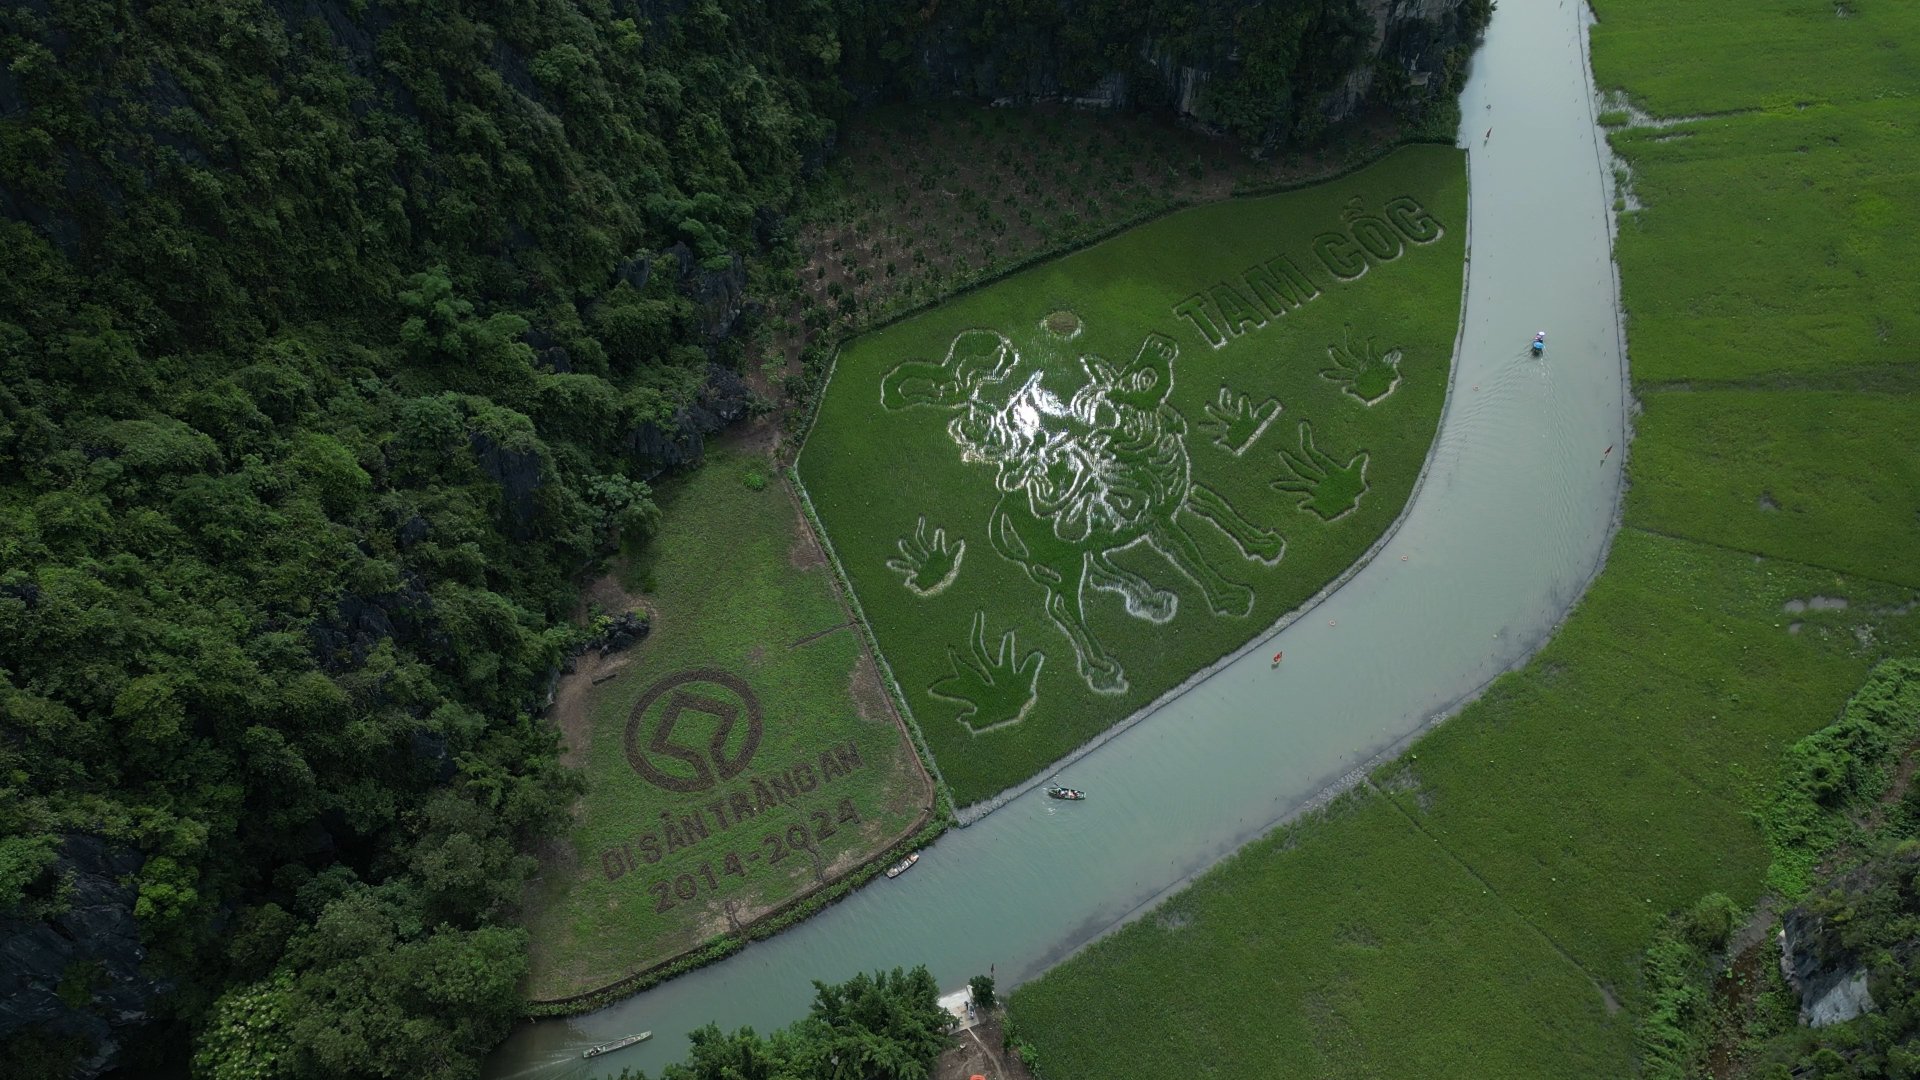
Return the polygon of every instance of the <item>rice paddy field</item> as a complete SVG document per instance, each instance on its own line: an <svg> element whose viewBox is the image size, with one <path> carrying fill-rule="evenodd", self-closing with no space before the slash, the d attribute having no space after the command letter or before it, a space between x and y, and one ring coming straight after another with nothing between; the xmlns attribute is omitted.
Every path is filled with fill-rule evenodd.
<svg viewBox="0 0 1920 1080"><path fill-rule="evenodd" d="M1263 631L1351 566L1399 515L1425 461L1444 399L1460 307L1465 188L1459 151L1418 145L1315 189L1211 204L1179 212L852 341L843 350L796 469L883 653L958 805L980 801L1028 778Z"/></svg>
<svg viewBox="0 0 1920 1080"><path fill-rule="evenodd" d="M1014 994L1013 1017L1048 1077L1623 1077L1639 1073L1633 1030L1649 1000L1639 965L1650 937L1667 914L1717 890L1746 905L1761 895L1769 855L1755 821L1789 743L1831 721L1876 660L1920 649L1920 438L1912 391L1920 384L1920 244L1900 213L1920 164L1920 6L1879 2L1709 5L1687 0L1600 0L1591 39L1597 80L1640 110L1611 134L1626 185L1618 246L1635 392L1640 401L1623 525L1603 572L1562 630L1539 655L1330 809L1252 845L1159 908Z"/></svg>

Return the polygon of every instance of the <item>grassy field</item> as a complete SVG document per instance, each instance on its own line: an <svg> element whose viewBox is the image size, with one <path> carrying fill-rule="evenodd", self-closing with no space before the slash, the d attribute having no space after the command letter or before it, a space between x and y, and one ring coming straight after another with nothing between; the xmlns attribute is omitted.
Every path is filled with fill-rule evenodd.
<svg viewBox="0 0 1920 1080"><path fill-rule="evenodd" d="M1553 945L1387 800L1371 793L1346 796L1310 827L1290 829L1249 847L1162 908L1074 960L1065 971L1019 993L1013 1005L1020 1031L1038 1043L1041 1075L1051 1077L1154 1076L1271 1078L1276 1076L1541 1077L1533 1063L1558 1053L1587 1067L1554 1076L1622 1076L1624 1071L1602 998L1588 978L1557 955ZM1391 865L1400 889L1379 888L1382 865ZM1092 1020L1085 1038L1069 1029Z"/></svg>
<svg viewBox="0 0 1920 1080"><path fill-rule="evenodd" d="M1623 217L1619 257L1635 272L1623 275L1623 300L1636 338L1672 343L1668 348L1635 350L1634 376L1643 383L1727 384L1756 380L1862 378L1859 369L1915 363L1911 345L1920 334L1920 279L1910 269L1915 240L1905 212L1920 184L1920 160L1912 151L1920 100L1900 98L1843 104L1830 103L1698 120L1666 128L1625 130L1612 139L1632 167L1632 188L1645 208Z"/></svg>
<svg viewBox="0 0 1920 1080"><path fill-rule="evenodd" d="M1255 635L1347 568L1398 515L1425 458L1444 396L1460 299L1464 180L1458 151L1425 145L1317 189L1188 209L853 341L843 350L797 470L957 802L971 803L1021 781Z"/></svg>
<svg viewBox="0 0 1920 1080"><path fill-rule="evenodd" d="M1827 721L1879 655L1920 647L1920 619L1860 613L1910 600L1914 591L1628 529L1618 540L1607 570L1570 624L1525 671L1500 679L1481 701L1437 730L1336 808L1259 841L1151 914L1015 993L1012 1010L1048 1076L1188 1076L1199 1061L1216 1077L1620 1077L1632 1075L1632 1010L1640 1003L1639 954L1660 917L1714 889L1751 900L1761 888L1768 855L1747 803L1792 740ZM1849 597L1850 608L1786 615L1786 603L1822 593ZM1855 633L1873 627L1870 646Z"/></svg>
<svg viewBox="0 0 1920 1080"><path fill-rule="evenodd" d="M1384 768L1344 806L1257 843L1152 914L1016 993L1012 1012L1048 1076L1215 1076L1626 1077L1639 1072L1633 1029L1650 1000L1641 955L1668 915L1717 890L1749 904L1764 890L1769 851L1756 823L1789 744L1832 720L1876 659L1920 651L1920 431L1913 398L1920 353L1914 273L1920 243L1893 211L1915 187L1920 8L1910 4L1769 2L1729 7L1674 0L1600 0L1593 42L1599 81L1656 114L1740 113L1613 134L1642 208L1625 215L1618 244L1636 389L1645 407L1633 446L1625 522L1603 574L1558 636L1534 661ZM1476 906L1464 906L1433 873L1443 860L1480 886ZM1445 967L1432 959L1460 940L1485 940ZM1364 922L1366 949L1353 949L1346 921ZM1481 938L1481 928L1516 921L1529 928Z"/></svg>
<svg viewBox="0 0 1920 1080"><path fill-rule="evenodd" d="M567 737L568 755L588 779L570 840L545 858L527 919L534 963L526 994L537 1001L588 992L732 932L843 875L915 826L932 803L931 788L831 585L829 570L790 496L764 459L721 452L663 493L664 523L626 580L652 617L652 632L641 643L607 661L590 656L562 688L554 711ZM723 551L729 570L723 579L711 571Z"/></svg>
<svg viewBox="0 0 1920 1080"><path fill-rule="evenodd" d="M1730 389L1716 392L1646 393L1634 450L1635 522L1643 527L1743 549L1764 552L1894 582L1920 583L1920 518L1910 512L1920 499L1920 455L1914 454L1911 433L1920 430L1920 399L1908 394L1846 393L1826 391Z"/></svg>

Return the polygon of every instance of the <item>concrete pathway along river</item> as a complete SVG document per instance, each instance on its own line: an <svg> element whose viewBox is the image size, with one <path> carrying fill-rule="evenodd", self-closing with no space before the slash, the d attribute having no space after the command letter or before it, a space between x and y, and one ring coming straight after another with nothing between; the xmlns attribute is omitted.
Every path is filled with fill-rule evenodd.
<svg viewBox="0 0 1920 1080"><path fill-rule="evenodd" d="M813 980L838 981L864 970L925 963L947 989L993 966L1004 990L1036 975L1280 821L1364 763L1399 744L1535 650L1577 599L1601 561L1614 519L1625 450L1625 382L1610 245L1609 193L1585 66L1584 4L1559 0L1508 0L1496 14L1464 95L1462 140L1470 147L1471 225L1468 290L1454 384L1427 477L1398 530L1367 566L1313 610L1071 767L1064 779L1090 794L1084 803L1059 803L1031 791L969 828L947 833L905 877L876 883L805 923L722 962L585 1017L522 1026L489 1063L490 1078L610 1076L628 1065L652 1071L686 1054L686 1033L706 1023L768 1031L805 1014ZM581 1048L646 1029L652 1041L587 1063ZM1540 328L1550 337L1545 359L1530 358L1526 345Z"/></svg>

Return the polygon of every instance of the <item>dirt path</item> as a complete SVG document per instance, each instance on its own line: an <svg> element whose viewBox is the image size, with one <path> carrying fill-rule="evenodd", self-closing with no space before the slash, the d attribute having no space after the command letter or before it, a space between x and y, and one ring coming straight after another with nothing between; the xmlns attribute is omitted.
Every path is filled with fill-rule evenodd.
<svg viewBox="0 0 1920 1080"><path fill-rule="evenodd" d="M957 1044L944 1053L935 1066L933 1080L969 1080L977 1075L988 1080L1034 1080L1034 1076L1014 1052L1000 1050L1004 1037L1001 1016L996 1014L957 1034Z"/></svg>
<svg viewBox="0 0 1920 1080"><path fill-rule="evenodd" d="M591 740L592 729L589 705L594 687L625 674L635 663L634 650L628 649L608 656L592 649L575 658L572 672L562 675L555 686L554 699L548 714L562 733L562 764L575 770L583 767ZM638 592L628 592L619 585L616 574L610 573L591 582L583 589L579 607L575 614L576 621L584 621L587 612L596 607L608 613L644 612L651 621L658 618Z"/></svg>

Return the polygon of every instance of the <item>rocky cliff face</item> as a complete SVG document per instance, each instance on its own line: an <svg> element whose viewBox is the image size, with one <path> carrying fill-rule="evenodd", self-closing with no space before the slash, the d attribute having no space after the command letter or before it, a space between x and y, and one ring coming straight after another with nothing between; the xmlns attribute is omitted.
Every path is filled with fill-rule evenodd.
<svg viewBox="0 0 1920 1080"><path fill-rule="evenodd" d="M1783 917L1780 938L1782 975L1800 999L1800 1023L1817 1029L1850 1020L1876 1008L1869 991L1869 972L1863 959L1845 948L1837 931L1823 918L1803 907L1791 910ZM1856 885L1866 875L1855 875Z"/></svg>
<svg viewBox="0 0 1920 1080"><path fill-rule="evenodd" d="M0 1041L22 1030L76 1041L85 1047L73 1075L82 1078L96 1077L115 1060L122 1034L147 1022L157 999L172 987L145 970L146 954L134 915L135 891L129 881L144 860L138 852L89 835L67 835L49 872L63 887L66 910L45 920L0 919ZM7 1062L0 1062L0 1073L13 1075Z"/></svg>
<svg viewBox="0 0 1920 1080"><path fill-rule="evenodd" d="M758 305L746 298L747 279L745 262L737 252L726 256L724 266L703 265L684 243L677 243L657 254L637 253L617 266L614 280L642 290L660 274L668 275L675 291L691 303L696 332L709 353L760 314ZM709 363L706 379L695 399L678 409L668 423L643 422L627 434L626 450L655 473L700 461L705 439L747 416L753 393L740 376L719 363ZM764 214L756 222L756 232L768 218Z"/></svg>
<svg viewBox="0 0 1920 1080"><path fill-rule="evenodd" d="M1469 46L1485 22L1475 18L1466 0L1363 0L1362 6L1373 28L1365 53L1368 61L1352 69L1321 105L1325 117L1334 122L1352 115L1374 94L1383 72L1392 73L1396 86L1386 94L1386 104L1403 104L1407 101L1429 101L1447 92L1447 78L1457 50Z"/></svg>
<svg viewBox="0 0 1920 1080"><path fill-rule="evenodd" d="M1093 108L1165 108L1205 129L1235 135L1257 151L1308 139L1373 103L1413 113L1439 102L1455 88L1451 80L1492 10L1487 0L1327 0L1281 9L1264 0L1187 0L1176 10L1145 0L1123 13L1107 11L1104 0L1069 0L996 33L981 33L979 8L994 0L942 4L935 0L919 32L913 90L930 98L959 97L1007 105L1049 100ZM855 84L856 93L873 100L900 88Z"/></svg>

